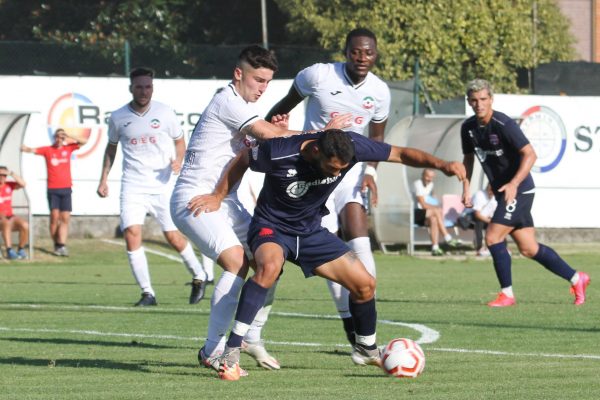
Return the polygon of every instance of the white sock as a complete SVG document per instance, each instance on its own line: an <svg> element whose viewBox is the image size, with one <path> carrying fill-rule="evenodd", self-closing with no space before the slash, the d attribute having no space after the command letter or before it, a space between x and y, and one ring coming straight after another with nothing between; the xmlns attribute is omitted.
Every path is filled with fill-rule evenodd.
<svg viewBox="0 0 600 400"><path fill-rule="evenodd" d="M432 247L432 251L438 250L439 249L439 245L437 244L433 244Z"/></svg>
<svg viewBox="0 0 600 400"><path fill-rule="evenodd" d="M502 287L501 292L505 294L507 296L511 298L515 298L514 297L512 286L508 286L510 287L503 288Z"/></svg>
<svg viewBox="0 0 600 400"><path fill-rule="evenodd" d="M573 276L570 281L572 285L576 285L579 281L579 274L577 271Z"/></svg>
<svg viewBox="0 0 600 400"><path fill-rule="evenodd" d="M450 234L446 234L444 237L445 242L448 242L452 240L452 236Z"/></svg>
<svg viewBox="0 0 600 400"><path fill-rule="evenodd" d="M376 270L374 258L371 249L371 245L369 237L358 237L347 242L348 246L354 251L369 273L374 277L376 277Z"/></svg>
<svg viewBox="0 0 600 400"><path fill-rule="evenodd" d="M224 271L219 280L216 284L211 299L211 307L207 339L205 345L205 354L212 356L220 353L224 350L227 337L227 331L233 319L237 307L239 295L245 280L230 272Z"/></svg>
<svg viewBox="0 0 600 400"><path fill-rule="evenodd" d="M204 255L202 255L202 265L207 277L207 281L213 281L214 279L214 261L210 258Z"/></svg>
<svg viewBox="0 0 600 400"><path fill-rule="evenodd" d="M149 270L147 259L145 253L144 247L141 247L133 251L127 251L128 258L131 270L136 281L140 287L143 293L149 293L155 296L155 293L151 285Z"/></svg>
<svg viewBox="0 0 600 400"><path fill-rule="evenodd" d="M198 279L204 281L207 279L203 267L200 263L189 241L186 246L180 253L181 256L188 271L193 275L193 279Z"/></svg>
<svg viewBox="0 0 600 400"><path fill-rule="evenodd" d="M264 306L260 309L256 315L254 320L251 325L244 337L244 340L249 343L259 343L261 340L261 335L262 329L268 318L274 299L274 295L278 281L277 279L273 286L268 290L267 295Z"/></svg>
<svg viewBox="0 0 600 400"><path fill-rule="evenodd" d="M349 310L349 291L338 283L327 280L327 285L338 312L341 318L350 318L351 314Z"/></svg>

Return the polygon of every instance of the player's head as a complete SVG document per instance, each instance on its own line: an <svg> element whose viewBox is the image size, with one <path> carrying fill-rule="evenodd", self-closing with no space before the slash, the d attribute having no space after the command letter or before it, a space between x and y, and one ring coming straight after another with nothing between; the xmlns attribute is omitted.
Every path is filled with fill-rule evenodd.
<svg viewBox="0 0 600 400"><path fill-rule="evenodd" d="M487 81L483 79L476 79L469 82L466 90L467 100L478 120L486 123L490 120L493 113L492 107L493 101L493 90L491 84Z"/></svg>
<svg viewBox="0 0 600 400"><path fill-rule="evenodd" d="M263 94L278 68L276 57L268 50L256 45L252 45L243 49L240 54L234 72L234 77L233 81L237 91L246 102L256 102Z"/></svg>
<svg viewBox="0 0 600 400"><path fill-rule="evenodd" d="M347 34L344 52L346 59L346 71L355 84L364 80L368 73L373 67L377 59L378 54L377 49L377 40L375 34L370 30L363 28L358 28L351 31Z"/></svg>
<svg viewBox="0 0 600 400"><path fill-rule="evenodd" d="M55 146L59 146L62 145L67 136L66 133L66 131L62 128L57 128L54 133L54 144Z"/></svg>
<svg viewBox="0 0 600 400"><path fill-rule="evenodd" d="M317 168L323 176L331 177L339 175L341 171L349 165L350 161L354 158L355 152L354 146L350 137L346 132L338 129L331 129L324 132L315 142L313 147L316 154L314 161L313 166Z"/></svg>
<svg viewBox="0 0 600 400"><path fill-rule="evenodd" d="M7 178L9 170L8 169L6 166L0 166L0 179L5 180Z"/></svg>
<svg viewBox="0 0 600 400"><path fill-rule="evenodd" d="M145 108L150 103L153 92L153 83L154 71L148 68L140 67L132 70L129 75L130 79L130 85L129 89L132 94L134 105L141 108Z"/></svg>

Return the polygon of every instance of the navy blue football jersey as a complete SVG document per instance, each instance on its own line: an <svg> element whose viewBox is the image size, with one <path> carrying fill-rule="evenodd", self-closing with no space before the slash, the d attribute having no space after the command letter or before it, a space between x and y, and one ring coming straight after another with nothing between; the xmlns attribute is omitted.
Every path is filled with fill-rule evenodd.
<svg viewBox="0 0 600 400"><path fill-rule="evenodd" d="M516 122L506 115L494 110L490 123L484 126L479 126L476 116L469 117L462 125L461 130L462 150L464 154L475 153L492 187L495 192L514 177L520 165L521 159L519 150L530 143ZM519 185L518 192L521 193L532 190L535 186L531 173Z"/></svg>
<svg viewBox="0 0 600 400"><path fill-rule="evenodd" d="M308 235L320 226L322 216L328 214L325 204L328 197L352 166L361 161L386 161L389 157L392 147L386 143L376 142L354 132L349 132L355 149L355 156L344 170L337 177L325 177L308 162L303 159L300 153L302 143L310 139L314 139L324 132L313 133L273 139L263 142L257 147L251 149L250 166L252 170L265 173L264 184L258 199L253 218L258 222L273 224L283 232L301 236Z"/></svg>

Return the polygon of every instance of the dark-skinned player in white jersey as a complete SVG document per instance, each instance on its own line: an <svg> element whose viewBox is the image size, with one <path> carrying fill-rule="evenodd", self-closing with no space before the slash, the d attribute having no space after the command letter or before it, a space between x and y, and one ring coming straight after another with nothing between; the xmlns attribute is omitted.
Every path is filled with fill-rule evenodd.
<svg viewBox="0 0 600 400"><path fill-rule="evenodd" d="M286 260L300 266L306 277L317 275L340 284L350 292L350 309L355 329L355 342L351 356L354 363L360 365L380 365L380 355L376 343L376 330L375 278L369 273L353 251L338 237L321 226L321 218L328 213L325 203L328 197L346 174L357 163L363 161L385 161L438 169L449 176L456 175L461 182L465 179L465 168L460 162L447 162L417 149L399 147L371 140L357 133L333 129L312 134L267 140L254 148L240 153L227 169L213 194L195 197L187 206L195 214L219 209L221 201L240 179L246 168L265 173L265 180L248 233L248 243L256 261L256 274L245 283L240 296L234 324L220 360L219 377L226 380L238 380L240 376L239 356L243 337L264 301L268 291L278 278Z"/></svg>

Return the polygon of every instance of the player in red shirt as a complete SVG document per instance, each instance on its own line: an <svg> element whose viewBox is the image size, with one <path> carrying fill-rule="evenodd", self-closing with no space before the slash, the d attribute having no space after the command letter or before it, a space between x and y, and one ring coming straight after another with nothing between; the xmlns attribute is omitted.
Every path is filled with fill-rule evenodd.
<svg viewBox="0 0 600 400"><path fill-rule="evenodd" d="M87 141L86 139L69 137L66 131L59 127L54 134L54 143L50 146L31 148L24 145L21 146L21 151L28 152L43 156L46 160L47 172L47 195L50 212L50 233L54 243L54 254L58 256L68 256L68 251L66 245L70 216L72 209L72 196L71 159L72 153Z"/></svg>
<svg viewBox="0 0 600 400"><path fill-rule="evenodd" d="M0 166L0 227L7 250L7 258L12 260L17 259L25 259L27 256L24 249L28 239L29 229L28 222L21 218L13 214L12 203L12 195L13 191L25 187L25 182L21 177L4 166ZM12 247L12 239L11 234L14 230L19 232L19 243L17 253ZM8 176L12 177L15 181L7 181Z"/></svg>

